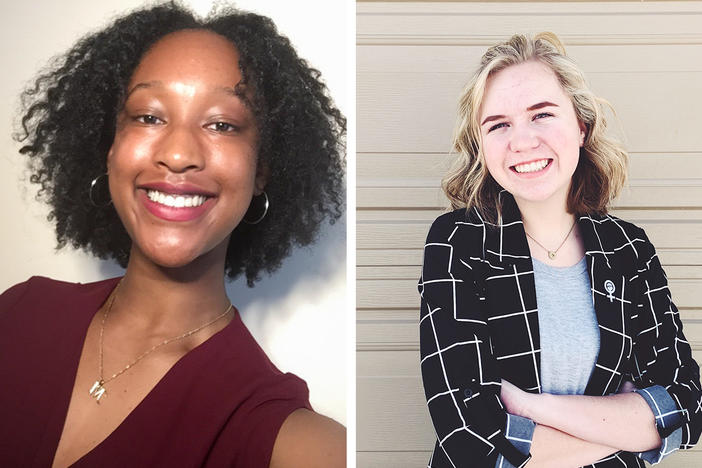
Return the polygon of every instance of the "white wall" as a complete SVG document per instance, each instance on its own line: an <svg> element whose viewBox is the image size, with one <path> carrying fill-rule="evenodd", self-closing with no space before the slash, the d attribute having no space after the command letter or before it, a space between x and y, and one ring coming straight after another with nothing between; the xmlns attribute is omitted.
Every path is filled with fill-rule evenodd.
<svg viewBox="0 0 702 468"><path fill-rule="evenodd" d="M68 248L56 253L53 226L46 220L47 208L33 200L37 187L28 184L24 161L10 135L16 118L19 94L49 58L66 50L80 37L107 24L111 18L147 3L139 0L120 0L6 1L0 2L0 55L3 65L0 75L0 187L0 199L5 210L0 235L0 291L33 275L42 275L72 281L88 282L122 274L122 270L112 262L104 262ZM254 289L248 289L241 279L228 285L230 299L239 308L246 323L271 358L282 370L293 372L306 379L310 388L312 404L316 410L342 422L346 421L346 353L346 242L345 223L342 219L333 227L326 227L317 245L295 252L278 273L259 282ZM292 2L281 0L238 0L236 6L272 17L281 32L289 37L301 55L321 71L334 99L343 112L348 111L346 58L347 9L344 1L307 0ZM201 14L209 11L212 0L184 1Z"/></svg>

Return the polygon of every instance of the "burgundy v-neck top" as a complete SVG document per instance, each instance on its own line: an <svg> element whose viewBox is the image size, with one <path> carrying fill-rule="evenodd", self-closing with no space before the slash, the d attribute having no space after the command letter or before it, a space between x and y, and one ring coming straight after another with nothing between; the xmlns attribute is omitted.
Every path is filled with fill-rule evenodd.
<svg viewBox="0 0 702 468"><path fill-rule="evenodd" d="M236 313L230 324L179 360L145 398L107 438L75 463L72 467L268 467L274 442L282 422L297 408L310 408L306 383L294 375L281 373L268 359ZM0 467L51 467L67 412L81 351L89 323L116 285L119 278L87 284L65 283L41 277L33 277L0 295Z"/></svg>

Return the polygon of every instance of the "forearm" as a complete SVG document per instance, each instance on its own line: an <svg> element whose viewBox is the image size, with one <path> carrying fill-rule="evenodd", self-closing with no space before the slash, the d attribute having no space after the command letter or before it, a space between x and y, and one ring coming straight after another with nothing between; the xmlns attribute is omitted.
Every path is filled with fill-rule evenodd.
<svg viewBox="0 0 702 468"><path fill-rule="evenodd" d="M622 450L636 452L649 450L661 446L661 440L657 431L653 414L649 406L641 396L635 393L627 393L608 396L562 395L541 394L533 396L533 403L527 407L527 416L538 424L552 427L573 436L593 443L612 446Z"/></svg>
<svg viewBox="0 0 702 468"><path fill-rule="evenodd" d="M530 453L533 458L526 464L527 468L564 468L579 467L591 464L607 456L620 451L615 448L586 441L575 437L548 426L537 425L534 431Z"/></svg>

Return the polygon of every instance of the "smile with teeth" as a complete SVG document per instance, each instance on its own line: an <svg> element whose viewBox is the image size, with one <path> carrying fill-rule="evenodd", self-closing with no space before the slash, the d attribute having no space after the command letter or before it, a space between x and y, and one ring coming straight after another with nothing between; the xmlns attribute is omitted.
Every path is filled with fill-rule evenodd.
<svg viewBox="0 0 702 468"><path fill-rule="evenodd" d="M512 165L512 169L519 173L528 173L540 171L548 165L551 159L542 159L540 160L513 166Z"/></svg>
<svg viewBox="0 0 702 468"><path fill-rule="evenodd" d="M153 202L161 204L166 206L178 208L189 207L196 207L201 205L206 201L208 197L201 195L181 195L164 193L156 190L147 190L147 197Z"/></svg>

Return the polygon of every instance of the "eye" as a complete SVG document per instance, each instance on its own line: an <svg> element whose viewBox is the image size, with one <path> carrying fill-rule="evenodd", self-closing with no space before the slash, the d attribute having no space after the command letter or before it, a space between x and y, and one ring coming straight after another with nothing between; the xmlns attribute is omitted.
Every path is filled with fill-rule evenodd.
<svg viewBox="0 0 702 468"><path fill-rule="evenodd" d="M238 131L239 127L226 122L219 121L207 125L206 128L222 133L232 133Z"/></svg>
<svg viewBox="0 0 702 468"><path fill-rule="evenodd" d="M144 115L139 115L134 118L135 121L148 125L156 125L164 123L165 122L161 119L153 115L147 114L142 114Z"/></svg>
<svg viewBox="0 0 702 468"><path fill-rule="evenodd" d="M504 122L500 123L499 123L489 128L488 132L486 133L489 133L500 128L506 127L508 125Z"/></svg>
<svg viewBox="0 0 702 468"><path fill-rule="evenodd" d="M533 118L534 120L549 117L553 117L553 114L546 112L542 112L544 113L539 113L534 116Z"/></svg>

